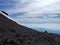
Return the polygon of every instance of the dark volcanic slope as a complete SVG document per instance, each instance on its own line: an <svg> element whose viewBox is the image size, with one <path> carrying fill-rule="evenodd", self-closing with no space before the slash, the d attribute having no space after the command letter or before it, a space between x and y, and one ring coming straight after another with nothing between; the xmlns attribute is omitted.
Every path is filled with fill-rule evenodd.
<svg viewBox="0 0 60 45"><path fill-rule="evenodd" d="M47 33L48 32L39 32L29 28L23 26L18 24L15 22L9 19L0 13L0 45L60 45L60 35Z"/></svg>

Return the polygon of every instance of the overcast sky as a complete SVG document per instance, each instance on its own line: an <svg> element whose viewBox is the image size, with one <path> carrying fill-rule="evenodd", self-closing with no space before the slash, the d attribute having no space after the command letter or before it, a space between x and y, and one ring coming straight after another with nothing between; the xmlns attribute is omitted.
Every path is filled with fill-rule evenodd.
<svg viewBox="0 0 60 45"><path fill-rule="evenodd" d="M15 20L20 23L35 23L46 22L53 23L51 22L55 23L58 22L59 24L60 20L60 0L0 0L0 10L4 10L5 11Z"/></svg>

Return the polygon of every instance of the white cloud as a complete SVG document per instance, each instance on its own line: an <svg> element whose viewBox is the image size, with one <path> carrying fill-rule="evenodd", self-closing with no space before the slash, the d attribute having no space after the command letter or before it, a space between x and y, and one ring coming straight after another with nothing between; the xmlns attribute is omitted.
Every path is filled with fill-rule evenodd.
<svg viewBox="0 0 60 45"><path fill-rule="evenodd" d="M16 21L18 21L18 22L31 22L32 23L32 22L60 22L60 19L59 18L52 18L58 15L49 15L48 17L46 15L45 16L43 15L43 17L44 19L40 18L39 19L35 17L38 17L41 16L42 14L53 14L53 13L60 13L60 0L14 0L17 1L17 3L14 8L6 10L6 12L8 12L10 14L22 13L22 12L25 12L25 14L21 16L19 16L17 15L17 18L14 18ZM32 17L32 18L26 18L26 17ZM45 19L45 18L49 18L49 19ZM59 2L59 4L58 3ZM49 17L50 17L50 18Z"/></svg>
<svg viewBox="0 0 60 45"><path fill-rule="evenodd" d="M41 24L43 23L39 24L41 23L38 24L34 23L36 24L22 24L22 25L32 28L36 28L34 29L38 28L42 28L54 30L60 30L60 24L54 23L45 23Z"/></svg>
<svg viewBox="0 0 60 45"><path fill-rule="evenodd" d="M7 12L9 12L9 13L19 13L19 12L26 12L31 14L31 13L34 14L34 12L38 14L38 13L41 14L42 12L46 11L46 10L49 11L49 9L51 8L51 5L53 5L54 3L56 3L56 0L42 0L42 1L39 1L39 0L33 0L31 1L31 0L30 1L27 1L27 0L17 0L18 2L17 2L16 7L12 9L9 9L9 11L7 10ZM47 7L50 7L50 8ZM29 14L26 14L29 15ZM26 4L26 3L28 3ZM30 3L29 3L30 2ZM53 7L53 6L52 6Z"/></svg>
<svg viewBox="0 0 60 45"><path fill-rule="evenodd" d="M19 23L43 23L41 22L46 23L58 23L59 22L60 24L60 18L50 18L46 19L38 18L13 18Z"/></svg>

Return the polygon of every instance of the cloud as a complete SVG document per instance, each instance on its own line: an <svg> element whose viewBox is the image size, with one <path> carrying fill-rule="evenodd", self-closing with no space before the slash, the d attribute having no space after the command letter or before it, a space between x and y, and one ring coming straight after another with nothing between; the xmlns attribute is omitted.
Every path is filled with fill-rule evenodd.
<svg viewBox="0 0 60 45"><path fill-rule="evenodd" d="M60 18L50 18L46 19L40 18L29 18L25 17L27 18L24 17L22 18L13 18L19 23L60 23Z"/></svg>
<svg viewBox="0 0 60 45"><path fill-rule="evenodd" d="M59 15L58 14L60 13L60 0L9 0L9 1L7 1L8 2L8 4L5 2L5 3L2 3L0 4L0 7L2 4L3 6L8 6L7 9L6 8L4 9L6 12L8 12L9 15L16 15L15 17L13 17L17 22L26 22L27 23L28 22L28 23L34 23L34 22L60 22L60 17L58 18ZM8 8L11 5L11 8ZM14 2L14 3L11 3L11 2ZM5 3L6 3L6 4ZM57 17L57 18L56 18Z"/></svg>
<svg viewBox="0 0 60 45"><path fill-rule="evenodd" d="M51 12L52 10L49 9L52 9L55 10L56 8L51 8L51 7L56 7L57 5L53 4L56 3L56 0L42 0L42 1L39 1L39 0L30 0L30 1L27 1L27 0L17 0L17 4L15 6L16 6L15 8L9 9L9 11L7 10L7 12L11 13L12 14L13 13L27 12L27 14L25 15L34 14L35 15L39 13L40 14L44 13L44 12L49 12L49 11ZM55 5L55 6L52 5ZM59 6L59 5L58 6ZM59 8L60 8L60 7Z"/></svg>

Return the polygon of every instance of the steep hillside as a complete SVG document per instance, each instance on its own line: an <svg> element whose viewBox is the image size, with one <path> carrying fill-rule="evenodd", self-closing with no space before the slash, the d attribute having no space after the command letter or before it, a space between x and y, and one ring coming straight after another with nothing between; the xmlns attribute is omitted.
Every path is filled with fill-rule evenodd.
<svg viewBox="0 0 60 45"><path fill-rule="evenodd" d="M60 35L48 33L47 31L43 32L39 32L37 31L26 27L18 24L14 21L8 18L8 17L7 13L1 11L0 14L0 45L60 45Z"/></svg>

